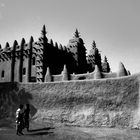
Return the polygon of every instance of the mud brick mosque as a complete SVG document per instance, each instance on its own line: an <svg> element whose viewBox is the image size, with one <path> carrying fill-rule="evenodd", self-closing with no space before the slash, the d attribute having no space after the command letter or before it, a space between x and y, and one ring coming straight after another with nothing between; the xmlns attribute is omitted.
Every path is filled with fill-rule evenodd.
<svg viewBox="0 0 140 140"><path fill-rule="evenodd" d="M47 34L45 25L44 25L41 32L41 36L38 39L38 41L34 41L33 37L31 36L30 40L27 44L24 37L19 45L16 39L11 47L8 42L3 49L0 45L0 82L21 82L25 83L30 82L48 82L68 80L77 80L92 79L109 78L121 76L125 76L130 74L130 72L126 70L123 64L121 62L120 64L118 72L110 72L110 67L106 57L105 57L103 62L102 62L100 53L94 40L92 44L88 55L86 54L86 50L83 39L81 38L77 28L72 39L70 39L67 46L58 45L57 41L55 44L51 38L49 41L45 34Z"/></svg>

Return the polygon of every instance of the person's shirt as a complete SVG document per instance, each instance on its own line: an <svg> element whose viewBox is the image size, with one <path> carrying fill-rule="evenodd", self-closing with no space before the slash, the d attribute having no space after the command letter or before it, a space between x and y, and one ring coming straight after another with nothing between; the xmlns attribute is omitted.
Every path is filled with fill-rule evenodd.
<svg viewBox="0 0 140 140"><path fill-rule="evenodd" d="M18 108L16 112L16 118L19 119L21 118L23 114L23 110L19 108Z"/></svg>

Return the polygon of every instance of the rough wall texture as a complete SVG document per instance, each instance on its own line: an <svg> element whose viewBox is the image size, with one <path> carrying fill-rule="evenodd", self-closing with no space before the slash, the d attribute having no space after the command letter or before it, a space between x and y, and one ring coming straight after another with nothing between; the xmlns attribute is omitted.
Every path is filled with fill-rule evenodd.
<svg viewBox="0 0 140 140"><path fill-rule="evenodd" d="M3 82L10 81L11 79L11 73L10 75L11 71L11 60L7 60L9 61L3 61L3 63L0 63L0 81ZM2 71L4 71L4 77L2 77Z"/></svg>
<svg viewBox="0 0 140 140"><path fill-rule="evenodd" d="M14 76L14 80L18 82L19 80L19 67L20 63L19 58L17 58L15 59L15 63Z"/></svg>
<svg viewBox="0 0 140 140"><path fill-rule="evenodd" d="M29 82L28 81L28 64L29 58L24 57L23 65L23 69L25 69L25 74L22 73L23 79L23 83Z"/></svg>
<svg viewBox="0 0 140 140"><path fill-rule="evenodd" d="M79 74L70 74L69 76L69 80L77 80L92 79L96 79L97 74L96 73L95 71L90 73L88 72L89 73ZM104 79L112 78L116 78L117 77L117 73L113 72L114 73L105 73L101 72L101 76L100 79L106 78ZM64 81L63 80L62 76L63 78L63 73L59 75L51 75L52 77L52 82L60 81ZM46 79L46 82L50 80ZM128 75L124 75L122 76L126 76Z"/></svg>
<svg viewBox="0 0 140 140"><path fill-rule="evenodd" d="M0 86L0 118L5 117L14 117L16 108L17 108L19 103L31 103L32 116L35 121L39 121L48 122L54 124L70 125L83 126L96 126L103 127L101 126L110 127L133 127L137 126L140 120L139 97L139 92L140 74L136 75L128 76L121 78L108 79L96 80L88 80L60 82L46 83L23 84L15 83L1 83Z"/></svg>

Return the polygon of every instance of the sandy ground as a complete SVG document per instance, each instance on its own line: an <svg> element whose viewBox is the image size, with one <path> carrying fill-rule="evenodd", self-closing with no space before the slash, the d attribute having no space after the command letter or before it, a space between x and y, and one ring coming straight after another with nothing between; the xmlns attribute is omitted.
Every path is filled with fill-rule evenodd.
<svg viewBox="0 0 140 140"><path fill-rule="evenodd" d="M23 130L24 135L18 136L16 135L15 128L13 125L9 126L4 125L0 127L0 140L140 140L140 130L121 129L115 128L86 128L80 127L58 126L53 127L47 126L43 124L31 123L30 132L28 132L25 130Z"/></svg>

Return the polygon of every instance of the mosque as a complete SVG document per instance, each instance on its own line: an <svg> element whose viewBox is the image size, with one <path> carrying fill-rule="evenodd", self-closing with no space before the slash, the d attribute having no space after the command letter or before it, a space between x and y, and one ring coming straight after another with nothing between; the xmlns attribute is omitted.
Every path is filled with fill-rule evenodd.
<svg viewBox="0 0 140 140"><path fill-rule="evenodd" d="M84 46L84 42L79 33L77 29L76 30L72 39L70 39L68 45L66 46L58 45L57 41L55 44L51 38L49 41L45 34L47 34L45 25L44 24L41 32L41 36L38 39L38 41L34 41L33 37L31 36L30 40L27 44L25 40L23 37L20 44L15 40L12 47L10 47L9 43L6 43L5 47L3 49L0 45L0 82L21 82L25 83L30 82L47 82L46 77L48 77L48 74L51 75L51 79L48 81L59 81L60 78L65 68L65 71L69 74L68 79L72 80L72 75L76 75L74 77L78 75L88 75L94 71L97 66L99 72L107 73L106 74L110 72L110 67L106 57L105 58L103 62L102 62L101 58L101 54L100 54L95 42L94 40L88 55L86 52L86 47ZM84 77L80 79L87 79L88 76L82 76ZM104 78L104 76L101 77Z"/></svg>

